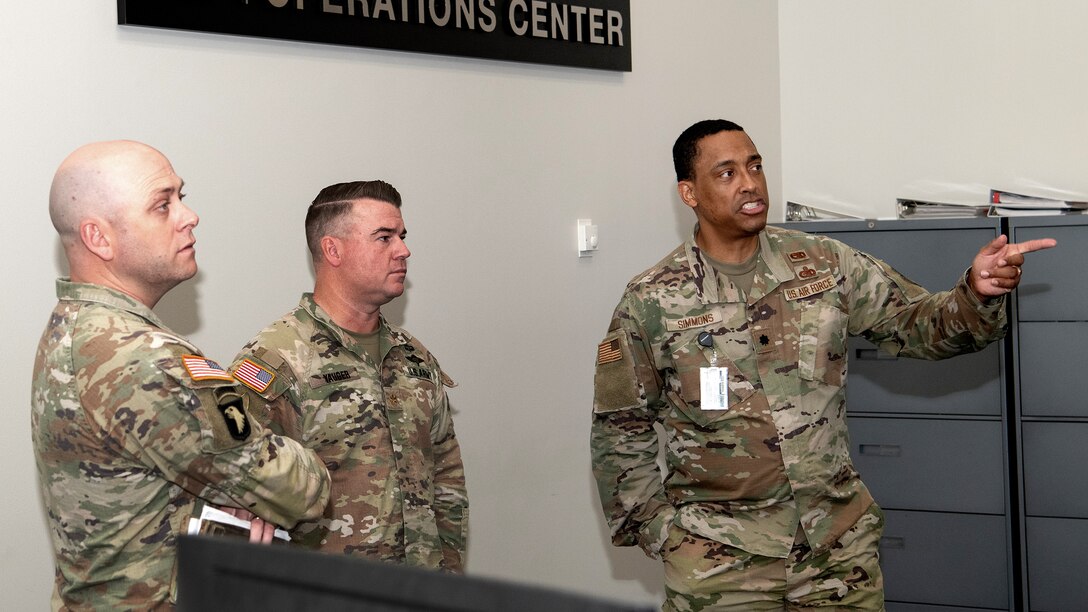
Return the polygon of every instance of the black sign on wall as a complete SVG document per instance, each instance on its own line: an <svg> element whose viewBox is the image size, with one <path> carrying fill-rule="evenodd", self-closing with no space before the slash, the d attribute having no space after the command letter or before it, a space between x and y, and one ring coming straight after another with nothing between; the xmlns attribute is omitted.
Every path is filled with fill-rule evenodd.
<svg viewBox="0 0 1088 612"><path fill-rule="evenodd" d="M631 71L630 0L118 0L118 24L135 25L397 50L622 71Z"/></svg>

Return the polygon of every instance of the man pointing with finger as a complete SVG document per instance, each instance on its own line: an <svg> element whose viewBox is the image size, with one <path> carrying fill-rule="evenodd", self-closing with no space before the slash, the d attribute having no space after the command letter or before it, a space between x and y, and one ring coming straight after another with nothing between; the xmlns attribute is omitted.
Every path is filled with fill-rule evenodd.
<svg viewBox="0 0 1088 612"><path fill-rule="evenodd" d="M591 446L595 477L614 545L636 545L665 564L666 610L883 609L883 585L877 554L884 516L851 463L845 414L846 340L853 335L865 337L893 355L937 360L980 349L1003 336L1007 325L1004 296L1018 285L1025 253L1055 246L1050 238L1011 245L1003 235L982 248L953 289L933 295L880 261L832 239L767 226L768 194L760 153L741 127L724 119L698 122L683 132L672 148L680 198L698 218L691 238L628 285L597 352ZM657 462L659 429L666 448L663 474Z"/></svg>

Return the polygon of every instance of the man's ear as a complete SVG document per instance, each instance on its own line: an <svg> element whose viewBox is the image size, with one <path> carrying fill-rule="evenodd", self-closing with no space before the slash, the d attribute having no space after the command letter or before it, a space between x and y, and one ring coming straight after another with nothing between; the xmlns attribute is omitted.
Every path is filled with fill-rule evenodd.
<svg viewBox="0 0 1088 612"><path fill-rule="evenodd" d="M86 249L104 261L110 261L115 257L109 225L102 220L93 218L82 221L79 227L79 236Z"/></svg>
<svg viewBox="0 0 1088 612"><path fill-rule="evenodd" d="M692 181L686 180L678 182L677 189L680 197L684 204L694 209L698 204L694 194L694 185Z"/></svg>
<svg viewBox="0 0 1088 612"><path fill-rule="evenodd" d="M320 245L322 257L324 262L334 267L340 266L343 260L343 253L342 244L340 240L332 236L325 236L320 239Z"/></svg>

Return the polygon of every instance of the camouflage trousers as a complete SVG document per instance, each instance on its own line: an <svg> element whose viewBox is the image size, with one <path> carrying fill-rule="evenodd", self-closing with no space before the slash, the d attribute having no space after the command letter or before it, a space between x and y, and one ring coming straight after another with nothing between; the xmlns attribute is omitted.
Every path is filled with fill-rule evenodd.
<svg viewBox="0 0 1088 612"><path fill-rule="evenodd" d="M787 611L814 609L831 610L884 611L883 579L879 565L878 546L884 525L883 511L875 504L829 549L814 555L800 529L792 549L786 559L757 556L731 546L690 533L674 525L662 550L665 569L666 599L663 606L665 612L737 611L750 612L766 610Z"/></svg>

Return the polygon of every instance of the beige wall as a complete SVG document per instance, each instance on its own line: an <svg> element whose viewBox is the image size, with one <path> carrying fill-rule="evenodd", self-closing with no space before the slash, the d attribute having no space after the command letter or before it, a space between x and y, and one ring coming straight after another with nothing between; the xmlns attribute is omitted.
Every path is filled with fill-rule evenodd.
<svg viewBox="0 0 1088 612"><path fill-rule="evenodd" d="M895 217L895 199L928 184L960 186L984 199L989 187L1005 188L1030 182L1088 194L1088 103L1088 46L1084 34L1088 4L1077 0L984 0L885 2L858 0L780 0L780 37L784 197L798 201L831 200L859 217Z"/></svg>
<svg viewBox="0 0 1088 612"><path fill-rule="evenodd" d="M2 242L5 285L12 294L0 307L7 334L0 378L10 397L0 437L3 536L0 540L0 597L6 610L45 610L52 579L50 551L38 495L29 435L29 391L34 348L54 301L53 280L64 268L45 207L52 170L71 149L87 141L122 137L143 140L163 150L186 181L190 204L201 216L197 247L201 273L168 296L157 309L166 321L217 358L227 361L252 334L291 307L311 283L301 226L306 205L325 184L358 178L383 177L402 189L411 249L409 289L387 312L426 342L460 385L452 394L472 500L470 572L640 601L660 598L660 566L635 551L609 547L589 471L588 430L594 351L625 282L671 249L690 230L691 219L674 194L669 149L677 134L695 120L719 115L741 122L752 133L773 169L779 167L777 5L763 1L632 0L633 73L626 74L132 28L117 27L115 3L66 1L52 3L5 2L0 10L0 105L2 184L8 238ZM599 224L601 249L592 259L576 257L575 223L584 216Z"/></svg>

